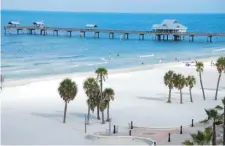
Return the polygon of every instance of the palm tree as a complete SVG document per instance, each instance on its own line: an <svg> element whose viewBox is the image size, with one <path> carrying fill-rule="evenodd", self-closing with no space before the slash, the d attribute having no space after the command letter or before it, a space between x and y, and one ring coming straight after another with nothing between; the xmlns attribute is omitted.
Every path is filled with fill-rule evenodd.
<svg viewBox="0 0 225 146"><path fill-rule="evenodd" d="M192 93L192 89L196 83L196 80L194 76L188 76L186 79L186 86L190 87L189 88L190 97L190 101L193 102Z"/></svg>
<svg viewBox="0 0 225 146"><path fill-rule="evenodd" d="M197 134L191 134L192 140L193 141L187 140L185 141L181 144L188 145L210 145L210 144L212 137L212 128L210 127L208 128L207 128L203 131L205 132L199 131L198 130Z"/></svg>
<svg viewBox="0 0 225 146"><path fill-rule="evenodd" d="M225 113L225 96L222 100L223 107L219 106L219 105L214 108L218 110L223 110L223 115L222 113L223 119L223 145L225 145L225 115L224 117Z"/></svg>
<svg viewBox="0 0 225 146"><path fill-rule="evenodd" d="M222 121L223 117L221 114L220 115L216 109L208 109L210 110L205 110L207 115L207 118L204 120L200 122L203 123L207 123L212 122L213 125L211 126L213 127L212 132L212 145L216 145L216 125L219 125L223 123Z"/></svg>
<svg viewBox="0 0 225 146"><path fill-rule="evenodd" d="M61 97L65 102L64 114L63 123L67 122L66 121L67 104L68 103L75 98L75 97L77 93L77 89L78 91L76 83L70 79L67 78L65 79L61 82L59 87L58 90L59 94Z"/></svg>
<svg viewBox="0 0 225 146"><path fill-rule="evenodd" d="M170 70L164 75L164 83L167 87L168 85L169 90L169 94L167 103L171 103L171 90L173 89L174 85L173 80L174 72Z"/></svg>
<svg viewBox="0 0 225 146"><path fill-rule="evenodd" d="M100 107L99 105L100 109L100 110L102 114L102 124L105 124L104 115L104 111L107 107L108 102L104 99L103 98L100 102Z"/></svg>
<svg viewBox="0 0 225 146"><path fill-rule="evenodd" d="M174 85L180 92L180 103L182 104L183 103L182 90L186 84L186 80L184 76L180 74L174 74L174 78L173 82L174 80Z"/></svg>
<svg viewBox="0 0 225 146"><path fill-rule="evenodd" d="M104 97L104 98L107 102L107 120L105 121L109 121L110 120L109 113L110 101L112 100L113 102L114 98L114 94L115 96L114 91L114 90L110 88L106 88L103 93Z"/></svg>
<svg viewBox="0 0 225 146"><path fill-rule="evenodd" d="M85 92L88 97L87 102L88 106L88 110L87 123L89 124L90 115L90 111L92 111L93 113L95 106L96 108L96 92L99 91L99 86L95 78L90 78L92 77L88 78L84 81L83 89L84 87Z"/></svg>
<svg viewBox="0 0 225 146"><path fill-rule="evenodd" d="M215 96L215 100L217 100L218 91L220 80L222 73L223 70L224 72L225 68L225 57L220 57L217 61L216 65L218 73L219 73L217 84L216 92Z"/></svg>
<svg viewBox="0 0 225 146"><path fill-rule="evenodd" d="M197 62L196 60L196 70L199 74L201 87L202 88L203 98L205 101L205 94L202 81L202 74L204 67L204 66L203 62Z"/></svg>
<svg viewBox="0 0 225 146"><path fill-rule="evenodd" d="M102 68L98 68L95 72L97 75L97 79L100 83L100 97L101 99L99 100L100 102L103 97L102 93L103 95L103 81L105 81L107 77L108 73L108 72L105 68L101 67ZM99 110L99 103L97 106L97 119L99 119L100 121Z"/></svg>

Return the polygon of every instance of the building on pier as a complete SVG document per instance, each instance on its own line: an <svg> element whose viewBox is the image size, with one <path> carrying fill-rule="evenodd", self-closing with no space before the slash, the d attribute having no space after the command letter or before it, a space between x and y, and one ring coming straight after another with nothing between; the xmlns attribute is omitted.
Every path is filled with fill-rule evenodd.
<svg viewBox="0 0 225 146"><path fill-rule="evenodd" d="M187 32L187 27L179 23L177 20L173 19L166 19L160 24L154 24L152 27L152 31L158 33L172 33L183 32Z"/></svg>
<svg viewBox="0 0 225 146"><path fill-rule="evenodd" d="M90 29L94 29L98 27L96 24L86 24L85 28Z"/></svg>
<svg viewBox="0 0 225 146"><path fill-rule="evenodd" d="M35 27L36 28L43 28L45 25L43 21L37 21L33 22L33 24Z"/></svg>
<svg viewBox="0 0 225 146"><path fill-rule="evenodd" d="M8 24L8 26L12 27L10 28L15 28L20 25L20 22L18 21L9 21Z"/></svg>

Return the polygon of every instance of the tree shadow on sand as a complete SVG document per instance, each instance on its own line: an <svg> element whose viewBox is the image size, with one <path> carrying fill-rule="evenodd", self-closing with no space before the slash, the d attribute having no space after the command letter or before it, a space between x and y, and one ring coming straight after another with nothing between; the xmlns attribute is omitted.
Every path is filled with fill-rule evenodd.
<svg viewBox="0 0 225 146"><path fill-rule="evenodd" d="M143 97L138 96L137 98L144 100L148 100L161 101L165 101L165 97L161 98L163 97L145 97L141 96Z"/></svg>
<svg viewBox="0 0 225 146"><path fill-rule="evenodd" d="M68 112L67 114L71 117L76 117L81 119L85 119L85 114L87 117L87 113L83 112L75 112L77 113L73 112ZM90 119L97 119L97 117L91 114L93 113L91 111L90 115ZM63 115L63 111L57 111L55 112L62 113Z"/></svg>
<svg viewBox="0 0 225 146"><path fill-rule="evenodd" d="M188 95L189 97L190 93L185 92L181 93L185 96L186 95ZM180 92L172 92L175 94L179 94L180 96Z"/></svg>
<svg viewBox="0 0 225 146"><path fill-rule="evenodd" d="M218 89L225 90L225 87L221 87Z"/></svg>
<svg viewBox="0 0 225 146"><path fill-rule="evenodd" d="M87 117L87 113L69 113L70 115L75 116L79 118L84 119L86 114ZM97 119L96 116L95 116L91 114L90 115L90 119Z"/></svg>
<svg viewBox="0 0 225 146"><path fill-rule="evenodd" d="M216 88L204 88L204 90L212 91L216 91ZM221 91L222 88L218 88L218 91ZM200 87L199 89L201 89Z"/></svg>
<svg viewBox="0 0 225 146"><path fill-rule="evenodd" d="M161 97L147 97L141 96L137 96L137 98L144 100L157 101L164 101L164 102L168 100L168 97L167 96ZM176 98L172 98L170 99L174 99Z"/></svg>
<svg viewBox="0 0 225 146"><path fill-rule="evenodd" d="M58 121L62 121L63 113L50 113L52 114L48 113L38 113L32 112L34 113L30 113L32 114L30 115L37 116L45 118L53 119Z"/></svg>

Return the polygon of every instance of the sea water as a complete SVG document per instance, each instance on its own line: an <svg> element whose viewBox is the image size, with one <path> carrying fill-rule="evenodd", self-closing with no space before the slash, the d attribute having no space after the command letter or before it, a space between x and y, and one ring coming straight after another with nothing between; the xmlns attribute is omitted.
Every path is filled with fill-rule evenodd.
<svg viewBox="0 0 225 146"><path fill-rule="evenodd" d="M86 38L79 38L79 32L73 32L70 38L66 32L61 32L58 37L52 35L53 31L49 31L47 36L40 36L38 31L36 35L27 35L25 30L22 35L16 35L15 31L9 31L7 35L4 35L3 25L7 25L9 20L17 20L23 25L31 25L35 21L44 21L45 25L55 27L84 28L86 24L97 24L99 29L143 30L150 31L153 24L159 24L165 19L176 19L182 24L188 27L188 31L193 32L225 32L225 14L136 14L114 13L83 13L61 12L20 11L1 11L2 16L1 47L1 66L2 72L6 79L19 79L40 77L45 76L80 72L93 71L99 67L104 67L108 69L131 67L159 63L159 61L166 62L175 61L175 57L179 60L183 60L204 58L218 56L225 54L225 38L219 37L213 37L213 43L207 43L207 37L195 37L195 42L189 42L187 37L182 41L157 41L150 35L145 35L145 40L138 40L139 35L129 35L129 40L120 40L120 34L115 34L115 39L108 39L108 34L100 33L100 39L93 39L93 33L86 33Z"/></svg>

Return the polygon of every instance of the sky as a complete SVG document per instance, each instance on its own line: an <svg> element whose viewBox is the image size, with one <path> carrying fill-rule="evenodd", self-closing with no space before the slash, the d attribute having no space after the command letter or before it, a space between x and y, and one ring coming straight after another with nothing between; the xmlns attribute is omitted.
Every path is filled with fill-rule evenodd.
<svg viewBox="0 0 225 146"><path fill-rule="evenodd" d="M20 10L33 10L56 11L65 11L86 12L108 12L131 13L225 13L225 0L1 0L1 9Z"/></svg>

